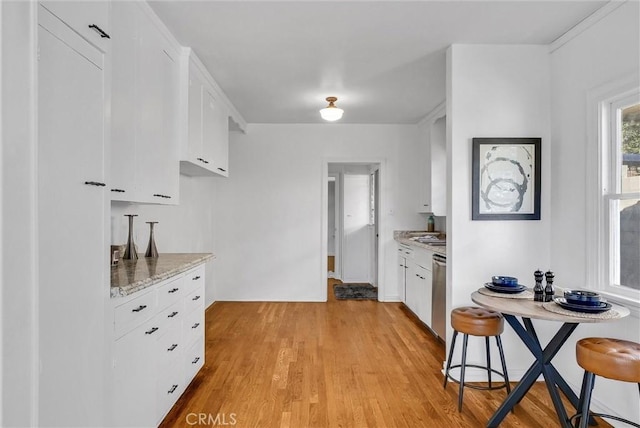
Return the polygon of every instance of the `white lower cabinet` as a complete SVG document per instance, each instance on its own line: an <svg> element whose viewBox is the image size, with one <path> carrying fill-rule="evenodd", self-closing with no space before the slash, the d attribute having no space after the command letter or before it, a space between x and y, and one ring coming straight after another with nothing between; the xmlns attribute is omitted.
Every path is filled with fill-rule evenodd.
<svg viewBox="0 0 640 428"><path fill-rule="evenodd" d="M131 296L114 301L113 319L114 323L114 417L116 426L154 427L159 425L204 363L204 264L191 270L168 279Z"/></svg>
<svg viewBox="0 0 640 428"><path fill-rule="evenodd" d="M431 328L432 298L432 270L431 266L432 252L419 248L410 248L405 245L399 245L399 270L400 268L399 280L405 281L399 285L405 289L404 304L425 324ZM407 273L402 277L402 271Z"/></svg>

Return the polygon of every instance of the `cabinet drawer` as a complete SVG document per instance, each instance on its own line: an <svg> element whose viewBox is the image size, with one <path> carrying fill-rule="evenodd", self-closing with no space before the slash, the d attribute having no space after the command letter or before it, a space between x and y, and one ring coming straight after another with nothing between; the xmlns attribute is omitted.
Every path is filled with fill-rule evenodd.
<svg viewBox="0 0 640 428"><path fill-rule="evenodd" d="M204 287L200 287L186 296L185 301L185 313L188 314L197 309L204 312Z"/></svg>
<svg viewBox="0 0 640 428"><path fill-rule="evenodd" d="M202 367L203 367L205 358L204 343L204 339L202 338L195 342L186 352L184 358L184 372L185 380L184 382L185 386L188 385Z"/></svg>
<svg viewBox="0 0 640 428"><path fill-rule="evenodd" d="M398 249L399 254L405 257L412 258L413 256L413 250L412 248L408 246L403 244L399 244Z"/></svg>
<svg viewBox="0 0 640 428"><path fill-rule="evenodd" d="M153 317L156 313L157 307L157 295L155 290L137 297L123 304L116 307L114 311L114 325L116 337L119 337Z"/></svg>
<svg viewBox="0 0 640 428"><path fill-rule="evenodd" d="M158 308L161 310L183 298L186 292L184 284L184 277L181 277L171 280L158 288Z"/></svg>
<svg viewBox="0 0 640 428"><path fill-rule="evenodd" d="M167 328L165 334L158 339L157 355L159 366L163 366L175 360L181 355L184 347L183 342L180 325L176 325L170 328Z"/></svg>
<svg viewBox="0 0 640 428"><path fill-rule="evenodd" d="M184 277L184 283L188 293L200 288L201 286L204 290L205 276L205 265L201 265L196 268L187 272Z"/></svg>
<svg viewBox="0 0 640 428"><path fill-rule="evenodd" d="M185 389L183 367L181 364L182 360L177 360L174 362L159 366L160 370L159 372L160 376L157 380L156 389L156 411L156 422L158 425L166 415Z"/></svg>
<svg viewBox="0 0 640 428"><path fill-rule="evenodd" d="M185 346L188 347L197 340L204 337L204 329L205 325L204 320L204 314L203 310L197 310L187 315L183 324L183 335Z"/></svg>

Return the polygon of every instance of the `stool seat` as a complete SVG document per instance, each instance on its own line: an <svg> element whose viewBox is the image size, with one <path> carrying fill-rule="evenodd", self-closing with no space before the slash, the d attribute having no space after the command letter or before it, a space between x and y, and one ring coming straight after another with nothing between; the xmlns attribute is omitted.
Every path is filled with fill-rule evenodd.
<svg viewBox="0 0 640 428"><path fill-rule="evenodd" d="M576 347L576 356L578 364L585 370L596 375L611 379L629 382L640 383L640 344L625 340L608 338L585 338L577 342Z"/></svg>
<svg viewBox="0 0 640 428"><path fill-rule="evenodd" d="M476 336L499 336L504 331L504 320L501 314L497 312L483 308L467 306L453 309L451 313L451 323L453 329L461 333Z"/></svg>

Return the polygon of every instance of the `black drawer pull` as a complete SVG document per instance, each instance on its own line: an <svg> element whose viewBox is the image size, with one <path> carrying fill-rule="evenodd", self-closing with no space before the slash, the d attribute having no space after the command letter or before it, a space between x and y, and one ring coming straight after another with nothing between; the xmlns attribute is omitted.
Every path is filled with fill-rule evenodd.
<svg viewBox="0 0 640 428"><path fill-rule="evenodd" d="M174 288L170 290L169 289L168 293L174 293L180 290L178 289L180 288Z"/></svg>
<svg viewBox="0 0 640 428"><path fill-rule="evenodd" d="M175 311L173 312L167 316L170 318L171 318L175 317L178 313L179 312Z"/></svg>
<svg viewBox="0 0 640 428"><path fill-rule="evenodd" d="M111 192L124 193L125 193L125 190L121 189L113 188L115 189L111 189Z"/></svg>
<svg viewBox="0 0 640 428"><path fill-rule="evenodd" d="M223 172L226 172L226 169L225 169L218 167L217 169Z"/></svg>
<svg viewBox="0 0 640 428"><path fill-rule="evenodd" d="M150 335L156 332L159 328L158 327L154 327L150 330L145 332L145 334Z"/></svg>
<svg viewBox="0 0 640 428"><path fill-rule="evenodd" d="M192 364L195 364L199 361L200 357L196 357L192 362Z"/></svg>
<svg viewBox="0 0 640 428"><path fill-rule="evenodd" d="M93 29L100 34L101 38L106 38L110 39L110 36L99 27L97 25L93 24L92 24L88 26L89 28Z"/></svg>
<svg viewBox="0 0 640 428"><path fill-rule="evenodd" d="M139 312L143 310L148 306L146 305L140 305L138 308L132 309L132 312Z"/></svg>
<svg viewBox="0 0 640 428"><path fill-rule="evenodd" d="M196 323L190 328L195 329L200 325L200 323Z"/></svg>
<svg viewBox="0 0 640 428"><path fill-rule="evenodd" d="M196 280L200 279L200 276L196 276L192 278L192 280Z"/></svg>
<svg viewBox="0 0 640 428"><path fill-rule="evenodd" d="M166 350L170 352L175 350L178 346L178 344L173 344Z"/></svg>
<svg viewBox="0 0 640 428"><path fill-rule="evenodd" d="M195 296L193 299L192 297L192 301L196 301L200 299L201 296L197 295L199 296Z"/></svg>
<svg viewBox="0 0 640 428"><path fill-rule="evenodd" d="M95 186L102 187L106 186L106 184L101 182L91 181L85 181L84 184L89 185Z"/></svg>
<svg viewBox="0 0 640 428"><path fill-rule="evenodd" d="M173 394L177 388L179 386L175 384L174 384L168 392L168 394Z"/></svg>

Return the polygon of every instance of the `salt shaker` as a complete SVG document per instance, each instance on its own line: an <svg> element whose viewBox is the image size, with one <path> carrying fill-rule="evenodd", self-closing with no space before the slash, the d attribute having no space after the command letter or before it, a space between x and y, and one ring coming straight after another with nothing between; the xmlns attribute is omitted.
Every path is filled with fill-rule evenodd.
<svg viewBox="0 0 640 428"><path fill-rule="evenodd" d="M544 301L552 301L554 296L554 289L553 287L554 275L552 271L548 271L545 273L546 285L544 291Z"/></svg>
<svg viewBox="0 0 640 428"><path fill-rule="evenodd" d="M534 272L535 284L533 291L534 291L534 301L541 302L545 301L545 291L542 285L542 282L544 277L544 273L539 269Z"/></svg>

